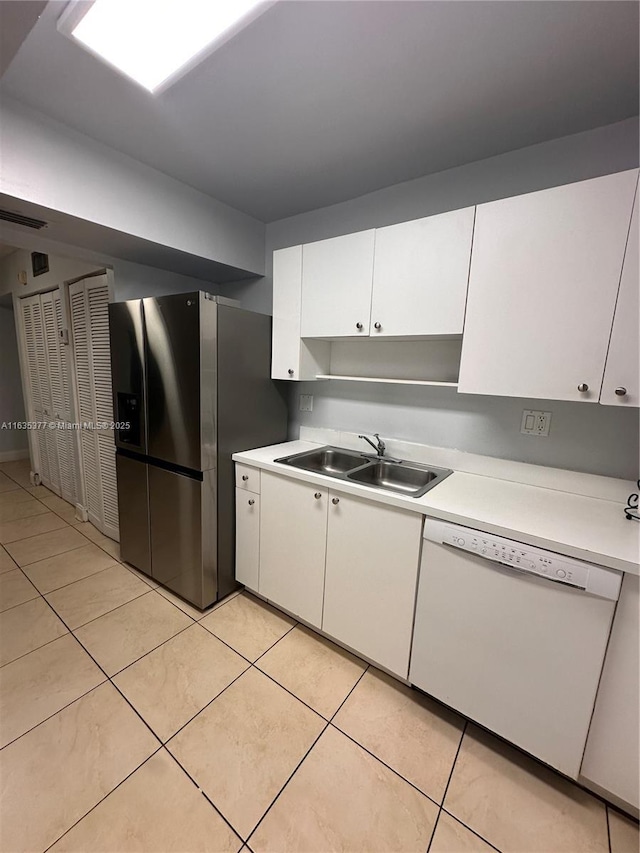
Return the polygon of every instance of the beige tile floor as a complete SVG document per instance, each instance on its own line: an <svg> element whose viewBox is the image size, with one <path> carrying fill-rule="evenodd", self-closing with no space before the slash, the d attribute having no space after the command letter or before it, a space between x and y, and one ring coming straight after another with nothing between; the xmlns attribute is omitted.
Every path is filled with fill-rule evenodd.
<svg viewBox="0 0 640 853"><path fill-rule="evenodd" d="M236 851L309 853L395 851L428 853L638 853L638 826L590 794L247 594L235 594L203 614L120 562L118 546L89 525L76 522L68 505L42 487L30 488L26 462L0 464L0 849L1 853L168 851Z"/></svg>

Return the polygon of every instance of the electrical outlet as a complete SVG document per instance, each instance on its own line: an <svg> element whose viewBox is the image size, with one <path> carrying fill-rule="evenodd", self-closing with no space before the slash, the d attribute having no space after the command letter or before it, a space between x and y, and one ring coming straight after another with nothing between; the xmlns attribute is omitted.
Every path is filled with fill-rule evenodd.
<svg viewBox="0 0 640 853"><path fill-rule="evenodd" d="M523 413L520 433L527 435L534 435L544 437L549 435L552 412L524 410Z"/></svg>
<svg viewBox="0 0 640 853"><path fill-rule="evenodd" d="M299 398L299 410L303 412L313 412L313 395L309 395L301 394Z"/></svg>

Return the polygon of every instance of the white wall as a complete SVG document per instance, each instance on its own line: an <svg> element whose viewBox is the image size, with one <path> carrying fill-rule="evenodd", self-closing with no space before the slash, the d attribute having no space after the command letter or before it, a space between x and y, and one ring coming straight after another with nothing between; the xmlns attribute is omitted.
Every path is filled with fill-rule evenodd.
<svg viewBox="0 0 640 853"><path fill-rule="evenodd" d="M291 383L290 410L290 436L297 437L300 424L331 427L356 432L379 431L390 436L517 460L613 476L636 479L638 468L638 412L594 405L459 395L455 391L433 388L411 388L324 382L316 383ZM631 120L533 146L391 187L339 204L267 225L267 279L242 285L237 289L246 307L267 312L271 310L271 277L273 249L380 226L636 167L638 163L638 121ZM519 431L521 415L524 408L553 411L550 437L522 436ZM314 412L298 412L298 393L314 394Z"/></svg>
<svg viewBox="0 0 640 853"><path fill-rule="evenodd" d="M20 373L19 361L13 310L6 307L0 307L0 427L3 422L25 421L25 412ZM26 451L28 447L27 431L0 428L0 460L9 452L20 451Z"/></svg>
<svg viewBox="0 0 640 853"><path fill-rule="evenodd" d="M2 153L2 171L0 177L0 191L10 197L97 224L193 255L259 274L264 270L264 224L255 219L102 144L38 113L11 99L3 97L0 142Z"/></svg>
<svg viewBox="0 0 640 853"><path fill-rule="evenodd" d="M181 292L202 290L236 299L236 288L244 283L217 284L155 268L105 256L93 261L72 257L49 254L49 272L35 277L32 273L30 250L18 250L0 260L0 295L11 293L19 297L54 288L67 281L106 267L113 268L115 290L114 297L115 301ZM27 273L27 285L19 284L18 274L22 271Z"/></svg>

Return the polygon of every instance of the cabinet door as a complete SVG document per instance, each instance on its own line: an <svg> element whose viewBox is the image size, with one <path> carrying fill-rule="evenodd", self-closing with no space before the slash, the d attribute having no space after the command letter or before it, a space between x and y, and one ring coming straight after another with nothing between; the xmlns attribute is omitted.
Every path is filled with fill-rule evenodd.
<svg viewBox="0 0 640 853"><path fill-rule="evenodd" d="M331 493L329 509L325 590L322 630L403 678L407 678L413 622L422 526L422 516L416 513L377 504L349 496Z"/></svg>
<svg viewBox="0 0 640 853"><path fill-rule="evenodd" d="M371 336L383 336L462 335L463 328L475 209L472 207L376 230L371 321Z"/></svg>
<svg viewBox="0 0 640 853"><path fill-rule="evenodd" d="M259 556L260 512L260 496L241 488L236 488L236 580L255 591L259 591Z"/></svg>
<svg viewBox="0 0 640 853"><path fill-rule="evenodd" d="M327 489L262 471L261 477L260 558L259 594L316 627L321 627L326 544L327 506Z"/></svg>
<svg viewBox="0 0 640 853"><path fill-rule="evenodd" d="M597 696L581 770L582 776L602 789L636 808L640 807L640 798L638 768L640 763L638 697L640 688L639 677L640 664L639 645L640 577L625 574Z"/></svg>
<svg viewBox="0 0 640 853"><path fill-rule="evenodd" d="M272 379L300 379L300 331L302 279L302 255L303 247L300 245L275 251L273 255L273 315L272 338Z"/></svg>
<svg viewBox="0 0 640 853"><path fill-rule="evenodd" d="M640 281L639 258L639 232L638 197L636 193L634 208L624 262L606 365L600 402L607 405L640 406L639 364L640 360L639 333L638 319L640 314L639 295Z"/></svg>
<svg viewBox="0 0 640 853"><path fill-rule="evenodd" d="M301 337L324 337L367 336L369 332L373 269L375 230L370 230L304 245L303 250L302 285L302 308Z"/></svg>
<svg viewBox="0 0 640 853"><path fill-rule="evenodd" d="M598 402L636 185L637 171L633 170L486 204L477 207L459 382L459 392L523 397Z"/></svg>

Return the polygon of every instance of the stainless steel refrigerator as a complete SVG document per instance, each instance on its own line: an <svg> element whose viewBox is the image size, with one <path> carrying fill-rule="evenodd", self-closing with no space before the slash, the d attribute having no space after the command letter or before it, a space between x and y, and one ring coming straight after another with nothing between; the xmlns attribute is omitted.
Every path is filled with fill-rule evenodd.
<svg viewBox="0 0 640 853"><path fill-rule="evenodd" d="M201 292L111 303L109 313L114 411L118 427L115 434L121 558L202 609L236 588L235 573L234 473L231 457L233 452L286 440L287 406L279 387L270 379L271 317L242 310L227 300Z"/></svg>

